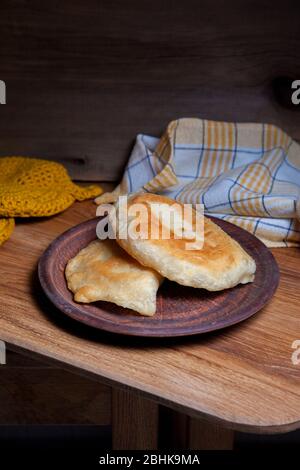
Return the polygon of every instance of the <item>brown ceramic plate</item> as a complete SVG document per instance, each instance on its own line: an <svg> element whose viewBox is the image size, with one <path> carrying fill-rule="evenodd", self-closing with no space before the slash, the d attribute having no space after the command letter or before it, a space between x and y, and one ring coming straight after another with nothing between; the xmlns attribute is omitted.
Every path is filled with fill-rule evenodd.
<svg viewBox="0 0 300 470"><path fill-rule="evenodd" d="M128 335L156 337L170 337L199 334L223 328L245 320L260 310L272 297L277 287L279 280L279 271L274 257L261 241L246 231L230 223L218 219L212 218L219 226L240 243L247 252L256 260L257 270L254 282L218 292L213 292L181 286L175 283L165 280L158 292L157 303L157 313L152 317L144 317L131 310L120 307L112 303L101 301L90 304L82 304L74 302L72 293L68 290L64 274L66 263L90 242L96 238L96 225L99 219L93 219L78 225L67 231L52 242L39 261L39 278L44 291L55 306L67 315L90 326L111 332Z"/></svg>

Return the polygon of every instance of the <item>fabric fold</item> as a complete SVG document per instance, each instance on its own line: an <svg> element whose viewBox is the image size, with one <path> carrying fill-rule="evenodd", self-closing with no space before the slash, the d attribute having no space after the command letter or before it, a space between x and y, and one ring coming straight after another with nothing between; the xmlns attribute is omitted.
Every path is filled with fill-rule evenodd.
<svg viewBox="0 0 300 470"><path fill-rule="evenodd" d="M260 238L267 246L298 246L300 242L300 145L278 127L268 124L218 122L194 118L183 118L170 123L161 139L141 134L137 136L136 143L128 162L121 182L113 192L102 195L96 199L96 203L114 202L119 195L140 191L162 194L184 203L203 204L206 213L229 221L244 228Z"/></svg>

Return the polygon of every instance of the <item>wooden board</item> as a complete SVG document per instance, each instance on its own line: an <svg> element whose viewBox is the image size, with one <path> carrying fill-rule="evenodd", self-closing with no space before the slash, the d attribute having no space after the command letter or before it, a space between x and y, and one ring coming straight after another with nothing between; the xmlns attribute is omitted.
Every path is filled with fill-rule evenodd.
<svg viewBox="0 0 300 470"><path fill-rule="evenodd" d="M159 136L169 122L180 117L192 116L231 121L264 121L279 125L295 138L300 139L300 108L291 104L291 79L300 79L300 3L296 0L217 0L165 0L114 0L66 0L62 2L20 1L1 0L0 27L0 79L7 83L7 104L0 107L0 155L29 155L59 160L67 166L74 178L85 180L117 180L120 176L137 133L146 133Z"/></svg>
<svg viewBox="0 0 300 470"><path fill-rule="evenodd" d="M153 317L144 317L129 309L123 308L109 302L98 302L90 304L84 304L76 303L73 299L73 294L68 290L65 275L65 267L68 261L91 242L96 239L96 228L100 218L95 218L74 227L52 242L39 261L39 279L46 294L56 307L72 318L93 327L119 334L150 337L167 337L186 336L213 331L238 323L248 318L264 307L272 297L278 285L279 279L278 267L270 251L258 239L248 232L230 223L211 217L212 220L242 245L242 246L254 259L257 267L254 282L218 292L213 292L181 286L166 280L160 288L157 297L157 311Z"/></svg>
<svg viewBox="0 0 300 470"><path fill-rule="evenodd" d="M67 229L94 216L96 208L91 201L75 204L62 214L51 218L19 222L10 240L0 247L1 284L0 297L0 336L11 348L35 355L111 385L136 391L145 397L193 416L236 429L255 432L283 432L300 427L300 366L292 363L292 343L300 337L299 313L300 297L300 249L277 249L273 251L279 265L281 274L279 287L269 304L255 316L240 324L223 331L199 337L157 340L121 337L95 330L62 316L45 297L37 279L37 265L38 259L50 242Z"/></svg>
<svg viewBox="0 0 300 470"><path fill-rule="evenodd" d="M113 450L152 450L157 449L158 441L159 407L156 403L134 394L128 391L115 389L112 395L112 435L113 439L112 446Z"/></svg>
<svg viewBox="0 0 300 470"><path fill-rule="evenodd" d="M165 407L161 407L160 412L160 422L161 426L160 433L160 444L163 449L198 450L232 450L234 447L234 431L230 429L206 421L191 417Z"/></svg>

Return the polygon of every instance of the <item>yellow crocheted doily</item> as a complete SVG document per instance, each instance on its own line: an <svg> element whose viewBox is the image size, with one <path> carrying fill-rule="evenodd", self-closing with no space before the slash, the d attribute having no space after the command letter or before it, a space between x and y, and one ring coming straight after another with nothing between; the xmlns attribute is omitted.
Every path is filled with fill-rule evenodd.
<svg viewBox="0 0 300 470"><path fill-rule="evenodd" d="M72 182L65 168L61 164L51 161L21 157L5 157L0 159L0 217L10 218L13 217L35 217L50 216L58 213L66 209L76 200L81 201L89 198L93 198L102 193L102 189L98 185L93 185L86 187L81 187ZM13 219L0 219L0 244L9 237L14 225Z"/></svg>

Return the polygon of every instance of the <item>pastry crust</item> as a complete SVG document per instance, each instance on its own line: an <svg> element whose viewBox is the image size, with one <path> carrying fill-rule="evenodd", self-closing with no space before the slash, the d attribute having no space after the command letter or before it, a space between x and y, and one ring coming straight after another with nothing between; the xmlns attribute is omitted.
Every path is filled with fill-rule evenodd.
<svg viewBox="0 0 300 470"><path fill-rule="evenodd" d="M74 293L74 301L79 302L88 303L101 300L112 302L123 307L132 309L146 316L151 316L155 314L156 310L156 294L159 286L163 279L161 275L151 269L141 265L118 246L115 240L96 240L92 242L78 253L74 258L69 261L66 267L65 273L69 289Z"/></svg>
<svg viewBox="0 0 300 470"><path fill-rule="evenodd" d="M240 283L244 284L253 281L256 268L255 262L241 246L218 226L209 219L204 216L204 243L202 249L190 250L186 249L186 243L192 240L182 239L135 239L130 236L126 239L121 239L117 231L117 241L119 245L138 261L145 266L153 268L165 277L180 284L197 288L203 288L213 292L233 287ZM163 196L152 194L137 193L131 196L128 201L128 208L135 203L148 205L155 204L182 204ZM161 224L160 219L155 222Z"/></svg>

